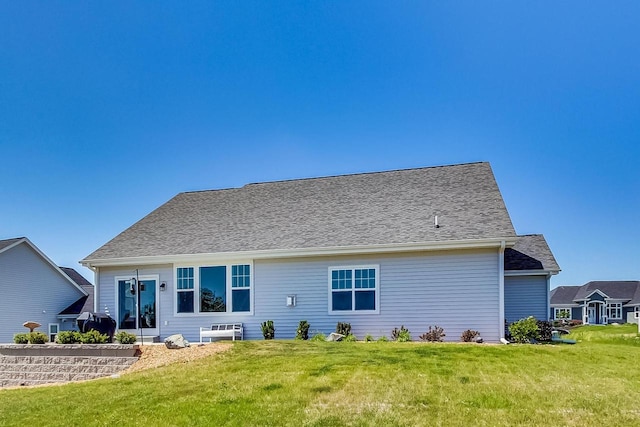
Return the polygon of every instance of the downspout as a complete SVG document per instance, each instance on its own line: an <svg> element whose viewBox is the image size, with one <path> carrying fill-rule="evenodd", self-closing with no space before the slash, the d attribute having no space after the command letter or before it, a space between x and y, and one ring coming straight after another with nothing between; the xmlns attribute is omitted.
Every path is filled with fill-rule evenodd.
<svg viewBox="0 0 640 427"><path fill-rule="evenodd" d="M504 253L506 244L504 240L501 243L498 253L499 284L499 334L500 340L504 340L505 336L505 320L504 297Z"/></svg>
<svg viewBox="0 0 640 427"><path fill-rule="evenodd" d="M550 309L550 287L551 273L549 273L546 277L546 313L547 315L549 320L552 320Z"/></svg>

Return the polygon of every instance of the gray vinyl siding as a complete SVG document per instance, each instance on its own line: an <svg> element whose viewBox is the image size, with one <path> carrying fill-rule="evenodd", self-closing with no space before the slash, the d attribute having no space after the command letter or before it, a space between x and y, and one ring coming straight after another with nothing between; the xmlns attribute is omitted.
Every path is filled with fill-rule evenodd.
<svg viewBox="0 0 640 427"><path fill-rule="evenodd" d="M58 271L53 267L26 243L22 243L0 254L0 287L2 294L0 301L0 343L13 342L13 334L29 331L21 325L27 321L35 321L43 325L36 330L48 334L48 323L59 323L62 331L66 326L56 315L83 295L81 291L75 287Z"/></svg>
<svg viewBox="0 0 640 427"><path fill-rule="evenodd" d="M547 283L546 276L514 276L510 277L505 277L505 296L504 300L505 308L505 320L510 323L529 316L533 316L540 320L548 320L549 307L547 299Z"/></svg>
<svg viewBox="0 0 640 427"><path fill-rule="evenodd" d="M255 263L256 303L255 317L257 321L274 320L277 338L293 338L299 321L306 320L310 323L310 331L328 333L335 330L337 322L349 322L355 335L361 339L367 334L389 337L392 329L403 325L409 329L414 340L419 340L419 335L427 331L429 326L437 325L444 328L447 341L458 341L462 332L467 329L478 330L485 339L491 341L499 341L498 260L497 251L485 251L479 252L462 251L458 252L429 253L425 255L385 256L327 258L281 261L260 261ZM379 265L380 287L379 291L380 305L379 314L341 313L337 315L329 314L329 299L328 268L338 266L373 265ZM285 307L286 296L293 294L297 296L297 306L292 308ZM253 328L248 331L249 338L260 338L260 328Z"/></svg>
<svg viewBox="0 0 640 427"><path fill-rule="evenodd" d="M573 307L571 310L572 316L572 320L578 320L582 321L584 319L582 318L583 308L581 307Z"/></svg>
<svg viewBox="0 0 640 427"><path fill-rule="evenodd" d="M277 339L293 339L299 320L307 320L310 324L310 333L321 332L326 334L334 331L337 322L351 322L353 334L362 339L367 332L375 337L389 336L392 329L403 325L410 330L414 341L432 325L444 327L447 340L458 341L462 332L467 329L478 330L487 341L499 341L499 329L498 253L494 250L432 252L421 254L303 258L280 260L255 260L253 264L253 313L195 314L175 314L174 302L175 298L174 269L172 265L148 266L140 269L139 274L159 274L161 282L167 282L167 290L159 293L158 322L161 339L178 332L191 341L199 340L199 327L206 327L214 323L244 323L246 339L262 339L260 323L269 320L274 320ZM379 265L379 289L376 296L379 300L379 314L345 313L329 315L329 293L328 270L330 266ZM99 269L99 308L116 313L115 276L130 276L136 267ZM297 295L297 306L286 307L287 295ZM214 262L207 265L221 265Z"/></svg>

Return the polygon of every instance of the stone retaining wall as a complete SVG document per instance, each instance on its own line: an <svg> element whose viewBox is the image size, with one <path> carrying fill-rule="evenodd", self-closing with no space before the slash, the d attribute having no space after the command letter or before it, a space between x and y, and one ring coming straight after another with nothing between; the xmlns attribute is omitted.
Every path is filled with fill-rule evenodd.
<svg viewBox="0 0 640 427"><path fill-rule="evenodd" d="M29 345L8 344L0 346L0 387L23 386L76 381L92 379L114 375L130 366L138 360L140 350L138 345L96 344L61 345L57 344Z"/></svg>

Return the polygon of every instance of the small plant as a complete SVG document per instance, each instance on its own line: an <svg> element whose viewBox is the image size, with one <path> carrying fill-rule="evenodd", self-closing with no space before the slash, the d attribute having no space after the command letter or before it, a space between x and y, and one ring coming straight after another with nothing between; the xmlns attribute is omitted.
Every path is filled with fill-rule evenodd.
<svg viewBox="0 0 640 427"><path fill-rule="evenodd" d="M274 324L272 320L266 320L268 321L262 323L261 326L262 333L265 340L270 340L274 339L275 335L275 329Z"/></svg>
<svg viewBox="0 0 640 427"><path fill-rule="evenodd" d="M316 333L310 340L311 341L317 342L318 341L326 341L326 336L324 333L320 332Z"/></svg>
<svg viewBox="0 0 640 427"><path fill-rule="evenodd" d="M29 343L34 344L43 344L47 342L48 342L48 338L46 334L42 332L36 331L28 333L28 339Z"/></svg>
<svg viewBox="0 0 640 427"><path fill-rule="evenodd" d="M297 329L295 338L298 340L308 340L309 338L308 333L310 325L309 324L306 320L301 320Z"/></svg>
<svg viewBox="0 0 640 427"><path fill-rule="evenodd" d="M438 326L429 326L428 331L420 336L421 341L434 342L442 342L446 335L443 328Z"/></svg>
<svg viewBox="0 0 640 427"><path fill-rule="evenodd" d="M377 341L380 342L388 342L389 340L386 336L382 335L384 336L379 337Z"/></svg>
<svg viewBox="0 0 640 427"><path fill-rule="evenodd" d="M133 344L136 342L137 338L135 334L129 333L124 331L120 331L113 337L121 344Z"/></svg>
<svg viewBox="0 0 640 427"><path fill-rule="evenodd" d="M539 339L539 332L537 322L533 316L529 316L529 317L521 319L509 325L509 330L512 340L518 343L528 343L532 340Z"/></svg>
<svg viewBox="0 0 640 427"><path fill-rule="evenodd" d="M338 322L336 327L336 331L337 333L345 336L345 337L351 334L351 324L349 323L342 322Z"/></svg>
<svg viewBox="0 0 640 427"><path fill-rule="evenodd" d="M470 330L466 330L462 333L460 338L462 342L473 342L476 337L480 336L480 332L473 330L468 329Z"/></svg>
<svg viewBox="0 0 640 427"><path fill-rule="evenodd" d="M81 342L81 334L76 331L62 331L57 334L56 339L56 343L63 344L73 344Z"/></svg>
<svg viewBox="0 0 640 427"><path fill-rule="evenodd" d="M364 341L366 342L370 342L374 341L374 339L372 335L370 334L366 334L364 337Z"/></svg>
<svg viewBox="0 0 640 427"><path fill-rule="evenodd" d="M411 341L411 338L409 330L404 327L404 325L402 325L400 329L396 328L393 329L391 333L391 337L393 341L402 342L406 342Z"/></svg>
<svg viewBox="0 0 640 427"><path fill-rule="evenodd" d="M538 320L537 323L539 340L544 341L551 341L552 335L552 330L553 328L551 322L542 320Z"/></svg>
<svg viewBox="0 0 640 427"><path fill-rule="evenodd" d="M99 344L104 343L108 340L108 336L106 334L102 334L96 330L90 330L82 334L80 339L82 344Z"/></svg>
<svg viewBox="0 0 640 427"><path fill-rule="evenodd" d="M574 327L582 325L584 323L580 320L570 320L569 322L569 326L572 327Z"/></svg>
<svg viewBox="0 0 640 427"><path fill-rule="evenodd" d="M15 334L13 339L15 344L27 344L29 341L29 334L27 333L17 333L19 334Z"/></svg>
<svg viewBox="0 0 640 427"><path fill-rule="evenodd" d="M347 342L356 342L357 340L356 336L352 334L349 334L344 337L342 341Z"/></svg>

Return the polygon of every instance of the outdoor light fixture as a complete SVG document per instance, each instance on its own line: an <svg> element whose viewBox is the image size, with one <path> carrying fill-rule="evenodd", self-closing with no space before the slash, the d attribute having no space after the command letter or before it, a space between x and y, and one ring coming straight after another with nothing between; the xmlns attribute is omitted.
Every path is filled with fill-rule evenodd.
<svg viewBox="0 0 640 427"><path fill-rule="evenodd" d="M296 295L288 295L286 299L286 303L287 307L294 307L296 304Z"/></svg>
<svg viewBox="0 0 640 427"><path fill-rule="evenodd" d="M166 289L166 282L161 282L160 286L160 290L163 291L167 290Z"/></svg>

